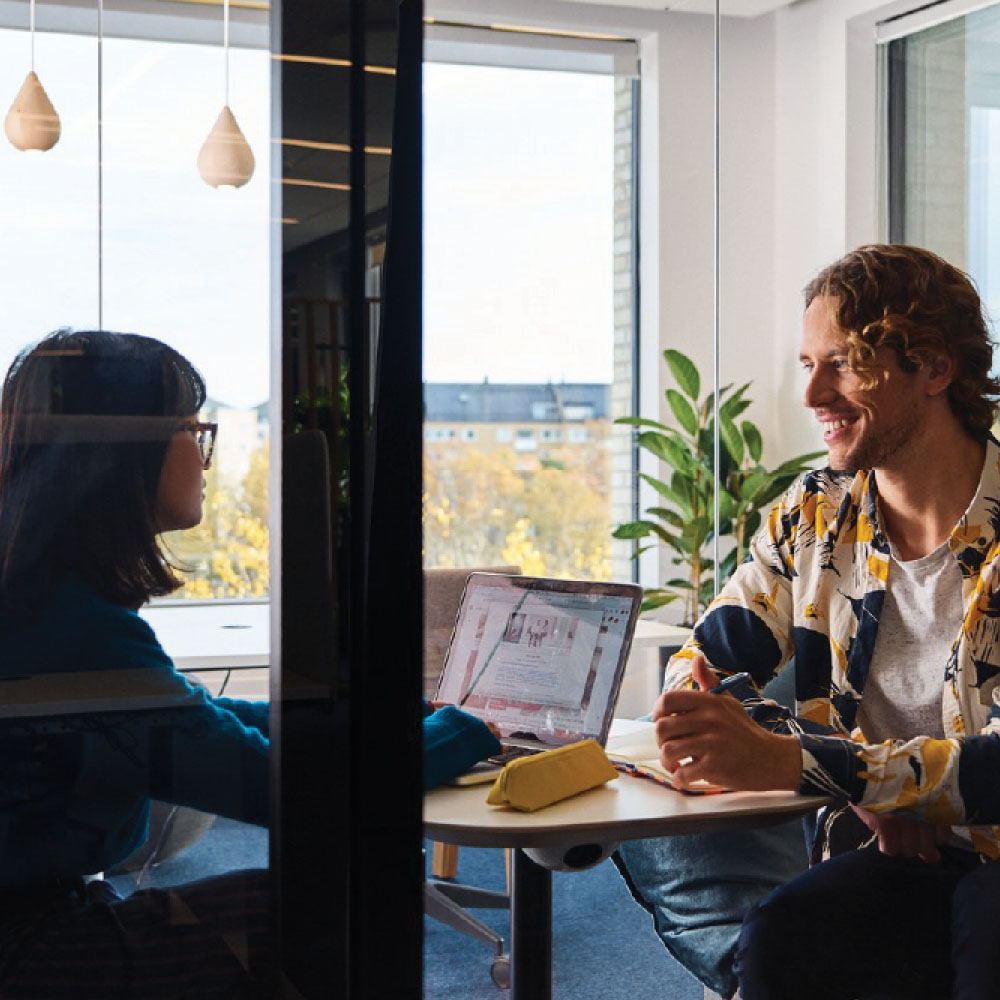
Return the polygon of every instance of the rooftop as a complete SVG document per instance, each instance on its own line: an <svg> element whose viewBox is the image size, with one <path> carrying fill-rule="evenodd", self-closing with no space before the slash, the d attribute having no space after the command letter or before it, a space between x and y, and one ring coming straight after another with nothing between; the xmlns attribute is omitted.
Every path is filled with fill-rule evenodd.
<svg viewBox="0 0 1000 1000"><path fill-rule="evenodd" d="M607 419L609 414L610 383L495 383L485 380L479 383L424 383L424 417L427 422L492 423L547 422L580 422L586 420Z"/></svg>

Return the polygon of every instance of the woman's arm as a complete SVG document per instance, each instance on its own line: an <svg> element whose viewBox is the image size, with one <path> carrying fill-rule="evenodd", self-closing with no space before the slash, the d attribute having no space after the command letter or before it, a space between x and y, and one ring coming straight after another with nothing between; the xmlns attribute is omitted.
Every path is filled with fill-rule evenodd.
<svg viewBox="0 0 1000 1000"><path fill-rule="evenodd" d="M479 761L501 750L500 743L484 722L452 706L446 706L425 717L423 725L424 747L424 788L429 789L470 768Z"/></svg>

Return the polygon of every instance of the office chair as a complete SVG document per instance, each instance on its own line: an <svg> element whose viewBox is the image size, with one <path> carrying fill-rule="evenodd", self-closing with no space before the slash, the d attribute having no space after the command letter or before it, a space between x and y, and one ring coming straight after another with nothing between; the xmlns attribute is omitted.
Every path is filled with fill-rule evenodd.
<svg viewBox="0 0 1000 1000"><path fill-rule="evenodd" d="M465 908L509 908L509 894L443 881L456 876L459 846L434 842L432 853L432 878L425 881L424 898L425 913L458 931L483 942L493 948L494 958L490 968L491 978L499 988L508 988L510 981L510 959L504 948L503 937L467 912ZM424 696L429 699L433 698L455 621L461 597L468 575L476 569L431 568L424 571ZM483 571L519 574L521 569L516 566L483 567ZM509 854L507 855L508 885L509 889Z"/></svg>

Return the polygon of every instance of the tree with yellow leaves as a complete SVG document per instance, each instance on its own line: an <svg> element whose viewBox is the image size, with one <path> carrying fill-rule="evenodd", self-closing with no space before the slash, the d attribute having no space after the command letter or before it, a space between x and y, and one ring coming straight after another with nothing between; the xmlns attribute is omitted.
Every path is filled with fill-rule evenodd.
<svg viewBox="0 0 1000 1000"><path fill-rule="evenodd" d="M424 565L462 567L513 563L529 575L606 579L611 571L609 529L610 507L606 492L606 459L603 449L565 450L544 463L508 448L480 448L467 442L425 449L424 498Z"/></svg>
<svg viewBox="0 0 1000 1000"><path fill-rule="evenodd" d="M248 471L235 497L224 488L214 467L206 475L206 491L202 522L190 531L169 534L165 539L168 550L183 571L184 586L173 596L197 600L225 598L265 598L269 593L269 534L267 524L267 444L253 452Z"/></svg>

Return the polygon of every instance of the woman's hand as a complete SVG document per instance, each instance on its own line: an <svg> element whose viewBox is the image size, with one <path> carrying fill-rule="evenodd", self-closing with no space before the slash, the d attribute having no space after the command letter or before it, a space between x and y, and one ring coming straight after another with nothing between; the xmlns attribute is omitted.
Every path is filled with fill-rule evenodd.
<svg viewBox="0 0 1000 1000"><path fill-rule="evenodd" d="M699 780L733 790L798 790L801 778L801 749L796 738L772 733L755 723L746 713L741 703L729 693L710 693L718 678L701 655L692 660L692 673L701 690L674 690L661 695L654 708L653 715L661 760L678 786L684 788Z"/></svg>
<svg viewBox="0 0 1000 1000"><path fill-rule="evenodd" d="M494 724L485 720L481 720L485 724L492 734L495 737L499 740L501 737L501 733L498 727ZM448 706L452 703L441 701L429 701L428 703L433 710L435 711Z"/></svg>

